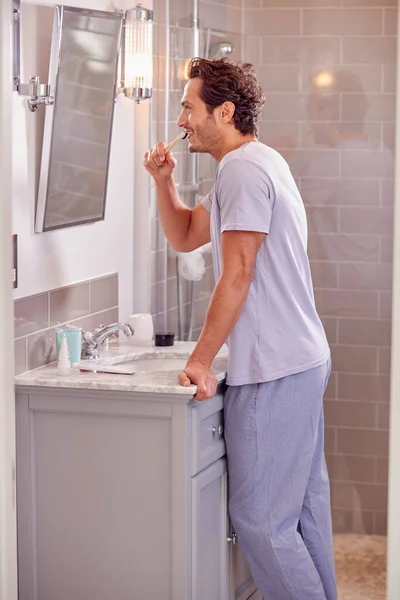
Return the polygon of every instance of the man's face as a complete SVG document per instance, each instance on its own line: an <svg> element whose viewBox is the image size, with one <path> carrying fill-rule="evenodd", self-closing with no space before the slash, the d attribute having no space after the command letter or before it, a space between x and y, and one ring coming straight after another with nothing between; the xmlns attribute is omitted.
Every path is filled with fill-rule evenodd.
<svg viewBox="0 0 400 600"><path fill-rule="evenodd" d="M188 148L190 152L211 152L221 140L221 137L215 117L207 111L206 105L199 95L202 83L200 79L195 78L188 81L185 86L181 103L182 109L176 124L189 132L188 141Z"/></svg>

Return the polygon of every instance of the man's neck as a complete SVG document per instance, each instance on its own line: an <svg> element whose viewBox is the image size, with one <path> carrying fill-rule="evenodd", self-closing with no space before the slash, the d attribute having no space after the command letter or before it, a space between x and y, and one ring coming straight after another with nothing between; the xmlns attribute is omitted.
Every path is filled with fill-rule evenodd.
<svg viewBox="0 0 400 600"><path fill-rule="evenodd" d="M251 134L245 135L240 135L228 140L219 148L217 148L210 153L217 162L220 162L224 156L230 152L235 150L247 143L252 142L258 141L255 135Z"/></svg>

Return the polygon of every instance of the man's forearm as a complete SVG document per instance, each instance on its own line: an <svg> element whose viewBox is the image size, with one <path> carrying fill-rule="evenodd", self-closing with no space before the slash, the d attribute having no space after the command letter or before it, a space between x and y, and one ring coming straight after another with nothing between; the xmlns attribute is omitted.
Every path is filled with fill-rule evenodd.
<svg viewBox="0 0 400 600"><path fill-rule="evenodd" d="M198 361L209 367L217 353L225 342L236 323L244 307L248 294L251 282L249 278L242 278L234 281L230 278L221 276L214 290L210 304L207 312L203 329L195 348L190 357L190 361Z"/></svg>
<svg viewBox="0 0 400 600"><path fill-rule="evenodd" d="M181 201L178 193L175 182L173 177L155 181L158 204L158 213L161 219L162 227L166 237L174 248L179 251L184 245L187 239L188 232L190 224L192 210Z"/></svg>

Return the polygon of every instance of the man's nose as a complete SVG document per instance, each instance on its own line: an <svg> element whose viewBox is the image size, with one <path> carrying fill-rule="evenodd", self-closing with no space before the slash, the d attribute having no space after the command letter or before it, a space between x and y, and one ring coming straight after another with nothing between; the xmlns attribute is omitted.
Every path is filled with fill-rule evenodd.
<svg viewBox="0 0 400 600"><path fill-rule="evenodd" d="M184 128L186 124L186 120L185 120L183 111L182 111L179 116L177 120L177 126L180 127Z"/></svg>

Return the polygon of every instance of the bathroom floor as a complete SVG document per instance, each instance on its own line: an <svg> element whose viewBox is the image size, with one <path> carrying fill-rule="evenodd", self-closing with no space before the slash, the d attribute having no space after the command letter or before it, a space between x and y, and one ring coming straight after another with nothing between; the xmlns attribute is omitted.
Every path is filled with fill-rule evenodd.
<svg viewBox="0 0 400 600"><path fill-rule="evenodd" d="M334 541L339 600L386 600L386 548L387 538L383 536L348 534L334 534Z"/></svg>

